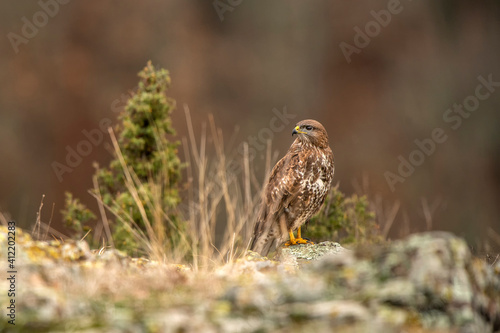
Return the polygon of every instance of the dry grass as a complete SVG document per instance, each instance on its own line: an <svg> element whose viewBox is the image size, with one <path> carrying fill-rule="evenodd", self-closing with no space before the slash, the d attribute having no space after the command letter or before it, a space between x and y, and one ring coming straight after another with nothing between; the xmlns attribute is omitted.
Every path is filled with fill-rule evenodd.
<svg viewBox="0 0 500 333"><path fill-rule="evenodd" d="M164 211L160 203L163 188L169 184L165 184L166 174L149 180L148 185L152 190L152 195L148 195L143 189L145 184L141 182L132 169L126 164L114 133L110 129L110 135L115 153L121 165L125 180L125 186L130 193L145 225L145 231L141 230L128 212L113 209L102 202L95 178L93 195L99 204L101 222L96 228L104 246L114 247L108 218L110 214L117 223L122 223L135 239L146 251L145 255L155 261L166 263L181 263L190 265L195 271L213 269L242 255L248 247L254 220L260 200L262 184L253 173L253 167L250 163L247 144L242 155L235 160L226 156L222 131L216 126L213 116L209 116L208 126L203 124L201 134L197 136L191 120L189 109L185 106L185 113L189 136L181 141L186 163L186 175L185 200L178 205L176 212L184 221L186 228L180 230L171 219L171 211ZM180 236L179 244L168 244L164 235L167 228L175 228L174 232ZM266 159L267 173L272 162L270 142L267 148ZM42 222L37 220L35 231L41 228L49 230ZM147 216L146 210L152 212L153 219Z"/></svg>
<svg viewBox="0 0 500 333"><path fill-rule="evenodd" d="M186 106L185 111L189 137L182 140L187 165L188 197L187 206L181 204L188 225L189 237L192 241L191 248L193 252L193 267L197 269L210 267L211 264L218 264L232 261L246 251L251 235L254 219L260 200L260 184L251 188L253 176L248 153L248 147L245 143L244 153L239 161L229 161L224 148L224 140L222 132L215 124L213 116L209 116L209 130L207 134L207 124L203 124L200 138L196 137L189 110ZM270 145L268 145L266 165L270 165ZM241 163L236 170L230 167L231 162ZM209 151L216 152L213 156L209 156Z"/></svg>
<svg viewBox="0 0 500 333"><path fill-rule="evenodd" d="M130 166L126 164L113 130L109 130L114 152L121 165L127 190L131 195L145 225L145 231L141 230L128 211L119 211L103 202L96 179L93 179L94 189L88 192L97 200L100 214L100 219L92 231L95 243L101 244L101 250L114 247L109 219L113 219L115 223L122 223L144 250L143 255L158 262L164 263L187 264L195 271L209 270L234 260L246 252L251 236L255 216L259 207L262 186L277 155L271 153L271 141L267 144L264 179L260 179L254 174L255 169L249 157L248 143L244 143L244 152L234 157L228 157L224 145L224 139L221 129L216 126L213 116L209 116L208 123L203 123L201 131L193 127L189 110L185 106L185 115L188 131L188 137L182 139L182 149L186 164L185 175L184 199L178 206L175 212L180 215L185 226L183 230L178 229L171 219L173 211L165 211L161 203L163 190L167 185L167 175L159 175L146 184L152 189L152 195L148 195L144 190L145 184L141 182ZM48 224L41 219L44 202L42 197L36 221L31 231L32 238L39 240L57 239L64 242L69 237L51 226L54 207ZM164 233L169 227L180 236L179 244L168 244ZM5 226L10 217L1 214L0 221ZM150 210L152 218L148 217L146 210ZM88 233L85 237L91 237Z"/></svg>

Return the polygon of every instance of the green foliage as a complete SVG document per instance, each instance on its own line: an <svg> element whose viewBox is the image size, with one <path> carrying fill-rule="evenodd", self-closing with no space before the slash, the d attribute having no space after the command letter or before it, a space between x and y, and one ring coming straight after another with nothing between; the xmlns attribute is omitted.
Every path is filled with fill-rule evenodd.
<svg viewBox="0 0 500 333"><path fill-rule="evenodd" d="M141 79L137 90L129 100L124 110L119 116L119 123L115 129L117 147L115 157L106 168L97 169L95 177L98 185L98 190L94 189L94 193L102 198L103 205L111 212L113 241L116 247L133 254L140 248L144 249L152 244L143 244L138 240L153 237L165 247L174 247L179 238L181 227L178 216L173 212L180 200L178 190L182 165L177 155L178 142L172 142L167 139L167 135L175 135L170 116L175 107L175 101L166 97L165 93L170 85L169 73L163 69L156 70L149 61L147 65L138 75ZM71 215L71 205L66 208L69 222L78 215Z"/></svg>
<svg viewBox="0 0 500 333"><path fill-rule="evenodd" d="M75 237L80 239L91 229L85 225L88 221L95 219L96 217L85 205L81 203L79 199L73 197L71 193L65 191L65 209L62 210L63 220L65 222L66 226L76 231Z"/></svg>
<svg viewBox="0 0 500 333"><path fill-rule="evenodd" d="M356 243L354 244L375 243L379 243L384 239L380 233L380 229L376 221L374 212L370 210L368 201L366 196L359 196L355 194L349 197L340 192L337 185L331 189L320 212L312 218L307 229L307 236L316 241L334 240L343 244Z"/></svg>

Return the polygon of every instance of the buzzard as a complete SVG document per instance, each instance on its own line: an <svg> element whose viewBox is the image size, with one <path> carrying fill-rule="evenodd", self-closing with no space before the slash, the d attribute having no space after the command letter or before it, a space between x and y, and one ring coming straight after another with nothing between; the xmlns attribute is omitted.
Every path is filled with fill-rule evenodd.
<svg viewBox="0 0 500 333"><path fill-rule="evenodd" d="M328 142L328 136L326 130L317 120L301 120L295 127L291 135L298 135L287 153L274 167L265 188L260 211L255 225L253 238L250 249L265 256L283 242L288 234L290 239L285 245L293 245L311 242L301 238L301 226L311 218L320 209L331 186L334 173L334 157ZM297 239L292 233L297 230Z"/></svg>

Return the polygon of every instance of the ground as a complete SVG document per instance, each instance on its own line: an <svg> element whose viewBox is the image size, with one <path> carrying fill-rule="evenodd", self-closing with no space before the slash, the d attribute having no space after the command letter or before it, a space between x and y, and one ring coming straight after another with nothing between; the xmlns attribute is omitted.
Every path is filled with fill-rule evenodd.
<svg viewBox="0 0 500 333"><path fill-rule="evenodd" d="M90 250L85 242L34 242L29 235L17 230L15 293L15 325L10 324L4 315L0 327L15 332L255 332L329 332L333 328L338 332L492 332L500 330L500 262L491 265L472 257L466 243L448 232L418 234L382 246L348 250L333 242L293 246L282 251L279 260L270 260L252 252L233 262L205 271L194 272L188 265L166 264L131 258L116 250ZM13 298L3 291L0 295L2 309ZM7 244L7 229L0 226L0 242ZM8 280L1 279L0 289L6 291L12 286ZM0 253L1 261L7 263L7 253ZM3 271L9 270L5 263Z"/></svg>

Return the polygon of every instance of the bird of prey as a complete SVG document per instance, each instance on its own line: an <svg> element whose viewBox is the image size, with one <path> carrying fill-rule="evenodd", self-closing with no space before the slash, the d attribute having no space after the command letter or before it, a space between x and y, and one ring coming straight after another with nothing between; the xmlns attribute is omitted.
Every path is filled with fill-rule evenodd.
<svg viewBox="0 0 500 333"><path fill-rule="evenodd" d="M331 186L334 173L334 157L328 141L328 136L324 127L317 121L308 119L298 122L291 135L298 135L287 153L273 168L263 194L262 205L255 225L253 238L249 249L265 256L272 250L276 249L289 235L289 240L284 246L308 243L312 243L301 237L301 226L319 211ZM297 230L297 237L292 233Z"/></svg>

